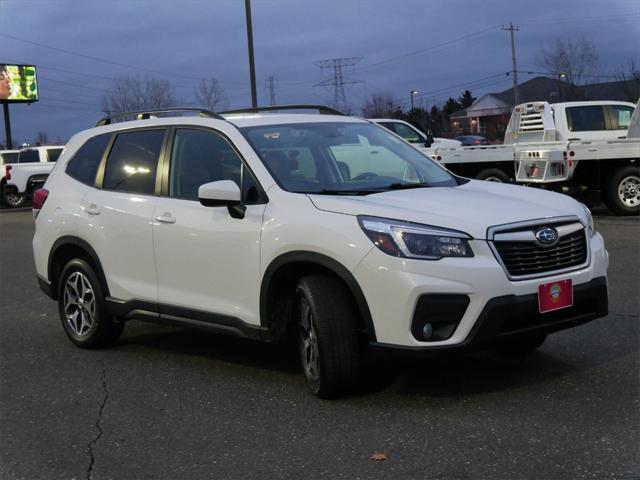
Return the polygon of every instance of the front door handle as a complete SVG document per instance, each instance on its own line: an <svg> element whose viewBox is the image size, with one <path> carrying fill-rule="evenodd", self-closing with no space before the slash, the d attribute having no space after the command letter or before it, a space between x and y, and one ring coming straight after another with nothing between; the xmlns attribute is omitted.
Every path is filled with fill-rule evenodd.
<svg viewBox="0 0 640 480"><path fill-rule="evenodd" d="M165 212L162 216L158 216L156 217L156 221L163 223L172 224L176 222L176 218L172 216L169 212Z"/></svg>
<svg viewBox="0 0 640 480"><path fill-rule="evenodd" d="M101 211L100 210L95 204L90 204L86 209L87 214L92 215L99 215Z"/></svg>

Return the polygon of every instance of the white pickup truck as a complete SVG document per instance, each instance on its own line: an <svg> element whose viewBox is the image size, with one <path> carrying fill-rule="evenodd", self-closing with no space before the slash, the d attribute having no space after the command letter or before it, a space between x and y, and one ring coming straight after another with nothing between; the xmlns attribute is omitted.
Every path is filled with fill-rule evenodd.
<svg viewBox="0 0 640 480"><path fill-rule="evenodd" d="M532 152L531 160L535 159L542 163L545 158L544 150L567 151L568 144L579 145L588 150L592 142L602 142L625 143L627 132L635 107L632 103L612 101L588 101L551 104L544 102L532 102L515 106L505 133L504 144L468 147L439 147L430 150L429 155L443 164L454 173L472 178L501 182L516 181L529 184L540 184L553 183L548 177L538 178L541 173L540 167L525 179L514 170L514 162L522 159ZM577 193L586 191L592 196L599 195L603 183L599 180L596 185L590 185L567 189L568 185L557 186L563 191L573 190ZM602 174L601 181L611 180L611 169L607 168ZM606 159L618 160L622 159L613 152ZM608 205L615 211L623 213L613 205ZM627 147L630 152L634 152L634 146ZM554 182L568 181L569 177ZM602 167L598 161L597 168Z"/></svg>
<svg viewBox="0 0 640 480"><path fill-rule="evenodd" d="M0 187L2 195L2 199L5 206L15 208L23 205L30 195L38 188L43 185L54 166L64 147L62 146L44 146L21 149L16 162L3 164L3 177L0 181Z"/></svg>
<svg viewBox="0 0 640 480"><path fill-rule="evenodd" d="M640 100L633 114L626 106L622 107L611 105L604 120L606 125L610 127L606 136L584 135L581 130L598 121L600 113L594 106L582 113L581 123L568 126L575 135L581 138L568 138L561 141L520 145L515 151L515 169L517 182L533 185L555 190L602 199L612 212L622 215L640 215ZM548 110L550 106L542 104L544 110Z"/></svg>

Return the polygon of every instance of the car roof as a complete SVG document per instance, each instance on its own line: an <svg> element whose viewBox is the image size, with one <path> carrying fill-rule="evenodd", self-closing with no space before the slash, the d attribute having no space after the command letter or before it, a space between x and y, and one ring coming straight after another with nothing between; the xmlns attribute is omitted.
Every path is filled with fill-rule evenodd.
<svg viewBox="0 0 640 480"><path fill-rule="evenodd" d="M636 105L632 103L623 101L615 101L599 100L597 101L580 101L564 102L549 104L553 107L570 107L583 106L606 105L620 105L629 106L635 109Z"/></svg>
<svg viewBox="0 0 640 480"><path fill-rule="evenodd" d="M332 122L343 123L368 123L367 120L357 117L337 115L319 114L294 114L254 113L244 113L242 114L223 114L224 119L240 128L253 126L304 123Z"/></svg>

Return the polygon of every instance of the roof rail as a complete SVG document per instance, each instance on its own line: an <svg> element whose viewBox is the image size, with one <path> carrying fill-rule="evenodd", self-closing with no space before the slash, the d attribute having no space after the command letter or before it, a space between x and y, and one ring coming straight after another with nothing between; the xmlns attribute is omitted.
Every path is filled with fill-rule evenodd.
<svg viewBox="0 0 640 480"><path fill-rule="evenodd" d="M154 114L160 114L184 112L198 113L202 117L214 118L224 120L224 118L218 114L206 109L190 107L186 107L182 108L163 108L126 112L109 115L102 118L97 122L96 126L112 125L114 119L135 116L135 120L149 119Z"/></svg>
<svg viewBox="0 0 640 480"><path fill-rule="evenodd" d="M293 104L291 105L279 105L275 106L253 107L243 109L239 109L220 112L222 115L229 114L254 113L289 110L318 110L319 114L338 115L344 116L345 114L333 108L324 105L306 104Z"/></svg>

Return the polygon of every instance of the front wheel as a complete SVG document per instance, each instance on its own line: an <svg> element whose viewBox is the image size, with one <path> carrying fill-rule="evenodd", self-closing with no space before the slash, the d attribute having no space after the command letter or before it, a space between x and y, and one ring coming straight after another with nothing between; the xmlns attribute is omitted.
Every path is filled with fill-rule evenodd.
<svg viewBox="0 0 640 480"><path fill-rule="evenodd" d="M613 172L604 185L604 199L607 206L612 212L618 215L640 215L640 167L629 165Z"/></svg>
<svg viewBox="0 0 640 480"><path fill-rule="evenodd" d="M349 293L344 285L336 279L325 275L311 275L301 279L296 290L297 321L300 358L308 386L314 394L324 398L334 396L351 388L357 376L360 362L356 315Z"/></svg>
<svg viewBox="0 0 640 480"><path fill-rule="evenodd" d="M510 179L508 175L503 171L499 169L495 168L489 168L481 171L476 175L475 179L486 181L500 183L510 183Z"/></svg>
<svg viewBox="0 0 640 480"><path fill-rule="evenodd" d="M94 269L85 261L81 259L73 259L67 263L63 270L58 283L58 294L59 314L65 333L74 344L81 348L92 349L109 346L116 342L122 333L124 324L116 320L106 312L102 287Z"/></svg>

